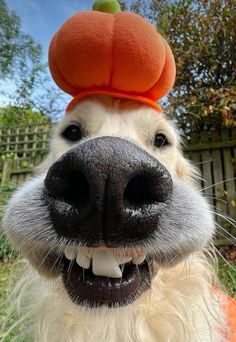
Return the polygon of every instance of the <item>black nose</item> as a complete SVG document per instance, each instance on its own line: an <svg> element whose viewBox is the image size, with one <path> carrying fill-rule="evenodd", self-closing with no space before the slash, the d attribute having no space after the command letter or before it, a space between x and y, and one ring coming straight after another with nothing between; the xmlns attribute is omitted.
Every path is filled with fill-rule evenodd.
<svg viewBox="0 0 236 342"><path fill-rule="evenodd" d="M158 221L160 213L163 209L172 191L172 180L170 174L163 165L145 151L134 144L122 139L113 137L102 137L86 141L68 151L50 167L45 180L45 200L48 206L53 226L59 236L75 239L89 247L105 244L109 246L120 246L135 242L139 242L147 238L151 238L158 226Z"/></svg>

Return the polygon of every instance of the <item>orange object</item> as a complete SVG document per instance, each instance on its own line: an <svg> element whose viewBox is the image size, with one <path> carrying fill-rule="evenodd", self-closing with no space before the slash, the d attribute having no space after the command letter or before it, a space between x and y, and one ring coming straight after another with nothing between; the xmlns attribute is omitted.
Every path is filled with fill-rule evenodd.
<svg viewBox="0 0 236 342"><path fill-rule="evenodd" d="M236 301L230 297L228 295L224 294L224 301L223 306L225 310L228 323L229 327L229 332L230 336L228 342L236 342Z"/></svg>
<svg viewBox="0 0 236 342"><path fill-rule="evenodd" d="M66 21L52 39L49 50L49 65L52 76L60 88L75 97L66 109L71 110L81 98L93 94L106 94L116 97L132 99L149 105L161 112L160 106L155 102L171 91L175 78L175 63L170 47L153 26L141 17L132 13L121 12L114 14L95 11L77 13Z"/></svg>
<svg viewBox="0 0 236 342"><path fill-rule="evenodd" d="M236 342L236 301L228 295L219 289L214 287L212 289L214 293L217 297L220 303L223 310L224 310L227 323L227 331L218 332L221 334L227 339L227 342Z"/></svg>

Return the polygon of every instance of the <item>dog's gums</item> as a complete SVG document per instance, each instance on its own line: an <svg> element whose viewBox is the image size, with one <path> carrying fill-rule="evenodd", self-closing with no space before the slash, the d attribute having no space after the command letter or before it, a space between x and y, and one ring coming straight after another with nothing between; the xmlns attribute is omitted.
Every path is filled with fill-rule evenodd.
<svg viewBox="0 0 236 342"><path fill-rule="evenodd" d="M142 294L146 290L150 288L152 269L152 262L143 256L129 257L112 255L108 250L102 249L94 250L91 260L84 252L77 251L76 262L73 258L74 251L67 248L64 254L71 259L71 262L64 260L64 267L62 273L63 282L69 296L74 303L87 306L96 307L103 305L110 307L117 307L130 304Z"/></svg>

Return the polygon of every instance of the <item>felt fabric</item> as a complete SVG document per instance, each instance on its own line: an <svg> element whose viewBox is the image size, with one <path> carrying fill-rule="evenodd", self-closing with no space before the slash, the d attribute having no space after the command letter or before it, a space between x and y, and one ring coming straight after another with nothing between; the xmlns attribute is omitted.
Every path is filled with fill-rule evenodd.
<svg viewBox="0 0 236 342"><path fill-rule="evenodd" d="M93 4L93 10L96 10L102 12L113 13L117 13L121 11L121 8L119 3L118 0L95 0Z"/></svg>
<svg viewBox="0 0 236 342"><path fill-rule="evenodd" d="M156 83L153 88L148 91L146 95L146 97L154 100L159 99L166 95L170 90L170 85L171 83L173 87L173 80L174 82L173 76L175 79L176 71L174 57L170 48L170 47L164 39L163 38L164 47L165 45L165 50L166 58L164 67L158 81Z"/></svg>
<svg viewBox="0 0 236 342"><path fill-rule="evenodd" d="M81 99L90 95L97 95L95 94L102 95L107 95L118 98L128 99L132 99L136 101L137 102L147 104L156 110L161 113L163 113L162 109L158 103L149 99L136 94L130 93L121 92L117 90L114 90L106 88L89 88L84 91L80 91L78 95L74 97L70 103L68 105L66 109L66 112L70 112L78 102Z"/></svg>
<svg viewBox="0 0 236 342"><path fill-rule="evenodd" d="M52 39L49 50L49 65L51 73L55 81L61 89L70 94L78 100L83 97L90 95L93 89L95 93L110 94L118 97L129 98L149 105L160 111L160 107L155 102L167 94L172 88L175 78L175 63L170 47L152 25L136 14L123 12L114 14L91 11L78 13L66 21ZM67 110L71 110L77 101L73 99Z"/></svg>
<svg viewBox="0 0 236 342"><path fill-rule="evenodd" d="M219 289L220 288L213 287L212 290L215 295L219 301L223 310L224 310L227 323L227 330L229 331L222 331L218 333L221 333L227 340L227 342L236 342L236 301L224 292Z"/></svg>
<svg viewBox="0 0 236 342"><path fill-rule="evenodd" d="M230 332L228 333L230 334L229 341L227 342L236 342L236 301L227 295L226 294L222 294L223 297L224 295L224 303L223 305L225 309L226 315L228 322Z"/></svg>

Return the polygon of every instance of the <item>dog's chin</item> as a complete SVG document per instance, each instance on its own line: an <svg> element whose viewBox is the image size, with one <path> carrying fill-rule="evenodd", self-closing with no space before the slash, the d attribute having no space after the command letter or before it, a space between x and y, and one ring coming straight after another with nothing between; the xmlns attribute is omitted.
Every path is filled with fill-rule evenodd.
<svg viewBox="0 0 236 342"><path fill-rule="evenodd" d="M74 304L89 307L91 308L103 306L112 307L119 307L128 305L132 303L140 297L145 292L150 288L153 275L153 273L150 268L152 268L152 263L146 260L138 266L131 263L132 262L123 265L123 272L121 278L114 278L94 275L90 267L89 269L84 269L75 263L70 266L70 262L66 260L62 273L62 280L67 293Z"/></svg>

